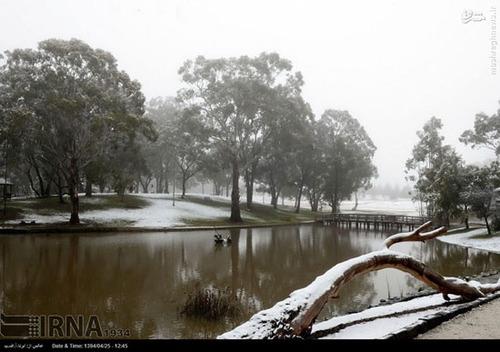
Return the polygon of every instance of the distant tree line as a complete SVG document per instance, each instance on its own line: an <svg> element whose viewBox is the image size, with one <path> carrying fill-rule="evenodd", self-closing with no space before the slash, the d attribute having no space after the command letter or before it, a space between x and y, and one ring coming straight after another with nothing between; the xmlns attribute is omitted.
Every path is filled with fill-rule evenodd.
<svg viewBox="0 0 500 352"><path fill-rule="evenodd" d="M315 119L309 105L302 97L303 76L294 71L291 62L274 53L263 53L256 57L208 59L201 56L185 62L179 70L182 86L176 97L155 98L146 103L140 84L118 68L116 60L109 52L93 48L78 39L66 40L52 39L40 42L37 49L18 49L4 52L0 69L0 140L3 153L2 164L5 175L15 182L18 194L46 197L57 195L62 203L65 195L69 196L71 207L70 224L79 223L79 192L91 196L94 189L122 194L133 191L150 191L150 185L155 184L154 192L169 193L174 179L179 182L181 197L185 196L188 182L195 179L212 182L217 194L231 190L231 221L240 223L240 180L244 181L246 192L246 207L251 210L255 186L271 195L271 204L277 208L279 196L294 196L295 208L299 213L303 197L308 200L313 211L317 211L321 200L327 202L334 211L338 211L340 203L359 190L370 188L377 171L372 161L376 148L361 124L346 111L326 110L319 119Z"/></svg>
<svg viewBox="0 0 500 352"><path fill-rule="evenodd" d="M413 199L424 205L428 215L433 217L443 224L449 226L451 219L461 219L469 228L469 215L473 214L484 221L489 234L493 233L488 219L494 215L494 225L498 230L500 223L494 212L494 189L500 187L500 163L498 159L500 155L500 111L489 117L483 113L477 114L474 123L473 129L464 131L460 138L461 142L474 148L483 147L489 148L496 153L497 159L483 166L468 165L453 147L444 143L444 137L439 133L443 126L439 118L433 117L423 125L423 129L416 133L419 139L406 163L407 180L414 182Z"/></svg>

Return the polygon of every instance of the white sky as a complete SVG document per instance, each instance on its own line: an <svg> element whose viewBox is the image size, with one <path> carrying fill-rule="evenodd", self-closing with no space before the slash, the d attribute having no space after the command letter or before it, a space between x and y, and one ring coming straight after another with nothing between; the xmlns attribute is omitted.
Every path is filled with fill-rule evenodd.
<svg viewBox="0 0 500 352"><path fill-rule="evenodd" d="M485 149L473 151L458 142L458 137L464 130L472 127L475 114L482 111L490 115L497 110L500 97L500 69L496 76L490 73L491 22L490 7L494 6L500 12L500 0L468 1L461 0L435 1L309 1L248 0L244 1L186 0L159 1L149 0L80 1L32 0L0 0L0 51L36 46L39 41L50 38L70 39L74 37L111 52L117 59L120 67L142 83L143 91L148 99L157 96L175 95L180 83L177 70L185 60L200 55L212 58L225 56L256 55L263 51L275 51L292 61L295 69L302 72L305 80L304 94L318 118L326 108L347 110L363 124L377 146L376 161L380 176L378 182L403 183L404 163L417 139L415 133L432 115L443 119L446 143L454 144L469 162L483 161L495 156ZM461 15L466 8L486 15L486 21L462 24Z"/></svg>

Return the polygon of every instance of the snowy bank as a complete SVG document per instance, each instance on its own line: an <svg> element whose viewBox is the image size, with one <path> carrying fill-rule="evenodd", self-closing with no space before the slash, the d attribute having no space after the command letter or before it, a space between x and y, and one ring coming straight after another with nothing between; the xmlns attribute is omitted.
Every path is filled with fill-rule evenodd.
<svg viewBox="0 0 500 352"><path fill-rule="evenodd" d="M488 235L486 228L477 228L467 231L454 234L453 233L437 238L441 241L452 244L459 245L465 247L473 248L487 251L500 254L500 235Z"/></svg>
<svg viewBox="0 0 500 352"><path fill-rule="evenodd" d="M181 226L186 224L185 220L194 219L213 219L229 217L230 209L226 209L185 201L177 198L174 206L171 198L167 198L166 194L142 194L140 195L132 195L147 199L149 204L143 208L133 209L114 208L101 210L93 210L84 212L80 212L80 219L82 223L101 223L105 224L120 221L128 222L130 227L164 227ZM8 224L17 224L22 220L48 224L53 223L67 222L69 219L69 213L57 213L50 215L42 215L33 210L26 210L23 214L23 218L5 222ZM86 202L99 202L99 198L82 198L81 201Z"/></svg>

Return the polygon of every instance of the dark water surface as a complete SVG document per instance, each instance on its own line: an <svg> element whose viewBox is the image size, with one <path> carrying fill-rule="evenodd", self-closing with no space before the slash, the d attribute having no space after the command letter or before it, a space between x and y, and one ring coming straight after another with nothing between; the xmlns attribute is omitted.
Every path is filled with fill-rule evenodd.
<svg viewBox="0 0 500 352"><path fill-rule="evenodd" d="M381 248L382 242L389 234L311 225L285 227L231 230L233 241L231 246L215 247L212 231L158 233L139 233L80 235L30 235L0 236L0 310L7 314L60 315L97 315L104 327L130 329L133 338L212 338L246 320L257 311L270 307L296 289L304 287L338 262ZM359 277L340 291L340 298L325 307L322 318L366 307L388 297L398 297L417 290L422 285L408 275L392 269L386 269ZM420 259L444 275L469 275L500 268L500 256L447 244L434 240L428 243L402 243L391 247ZM242 315L216 322L184 317L179 312L188 294L197 287L227 288L236 294L242 303Z"/></svg>

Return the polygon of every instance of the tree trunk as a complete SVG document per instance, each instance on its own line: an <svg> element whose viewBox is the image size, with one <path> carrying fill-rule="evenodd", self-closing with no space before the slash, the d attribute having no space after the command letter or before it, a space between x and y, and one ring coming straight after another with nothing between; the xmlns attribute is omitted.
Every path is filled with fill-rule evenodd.
<svg viewBox="0 0 500 352"><path fill-rule="evenodd" d="M70 166L68 184L70 196L71 204L71 215L69 223L73 225L74 224L80 224L79 215L79 202L78 189L79 181L78 170L76 160L72 157Z"/></svg>
<svg viewBox="0 0 500 352"><path fill-rule="evenodd" d="M251 209L253 202L254 180L255 182L255 171L257 167L257 162L253 162L250 169L245 172L245 176L246 190L247 198L246 202L248 210L249 209Z"/></svg>
<svg viewBox="0 0 500 352"><path fill-rule="evenodd" d="M246 196L246 205L247 209L251 209L253 201L253 193L254 175L252 171L246 170L245 172L245 176Z"/></svg>
<svg viewBox="0 0 500 352"><path fill-rule="evenodd" d="M47 196L45 192L45 188L43 178L37 165L35 163L34 168L37 176L38 182L40 184L38 184L40 191L39 193L42 198L48 197Z"/></svg>
<svg viewBox="0 0 500 352"><path fill-rule="evenodd" d="M162 185L163 181L163 176L161 172L159 175L159 177L156 177L156 193L163 193Z"/></svg>
<svg viewBox="0 0 500 352"><path fill-rule="evenodd" d="M53 177L49 179L46 185L46 187L44 191L44 193L46 197L50 197L51 191L51 187L53 179Z"/></svg>
<svg viewBox="0 0 500 352"><path fill-rule="evenodd" d="M92 184L88 177L86 178L85 195L87 197L92 197Z"/></svg>
<svg viewBox="0 0 500 352"><path fill-rule="evenodd" d="M239 179L240 175L239 170L239 162L235 157L232 162L232 181L231 204L231 211L230 222L242 222L239 199Z"/></svg>
<svg viewBox="0 0 500 352"><path fill-rule="evenodd" d="M486 215L485 214L484 218L488 233L488 235L489 235L493 234L491 233L491 229L488 221L488 216Z"/></svg>
<svg viewBox="0 0 500 352"><path fill-rule="evenodd" d="M165 180L164 183L165 181L164 192L168 194L169 194L169 182L168 175L166 172L165 176Z"/></svg>
<svg viewBox="0 0 500 352"><path fill-rule="evenodd" d="M334 213L338 213L339 211L339 202L337 193L334 193L331 198L331 212Z"/></svg>
<svg viewBox="0 0 500 352"><path fill-rule="evenodd" d="M57 177L57 182L56 186L58 190L58 193L59 203L64 204L63 193L62 179L59 171L58 170Z"/></svg>
<svg viewBox="0 0 500 352"><path fill-rule="evenodd" d="M469 224L468 211L468 207L469 206L465 205L465 214L464 221L467 231L469 228Z"/></svg>
<svg viewBox="0 0 500 352"><path fill-rule="evenodd" d="M353 208L352 207L352 211L356 211L358 206L358 197L357 192L354 192L355 204Z"/></svg>
<svg viewBox="0 0 500 352"><path fill-rule="evenodd" d="M295 213L299 213L300 211L301 200L303 189L303 183L301 183L298 190L298 194L296 200L296 206Z"/></svg>
<svg viewBox="0 0 500 352"><path fill-rule="evenodd" d="M28 178L31 190L32 190L37 197L41 197L41 195L37 189L36 188L33 181L31 174L31 167L29 167L26 172L26 174Z"/></svg>
<svg viewBox="0 0 500 352"><path fill-rule="evenodd" d="M316 212L318 211L319 200L315 191L310 189L308 190L308 194L309 202L311 207L311 211Z"/></svg>
<svg viewBox="0 0 500 352"><path fill-rule="evenodd" d="M186 188L186 182L187 180L184 174L183 173L182 182L182 193L181 198L183 199L185 198Z"/></svg>

